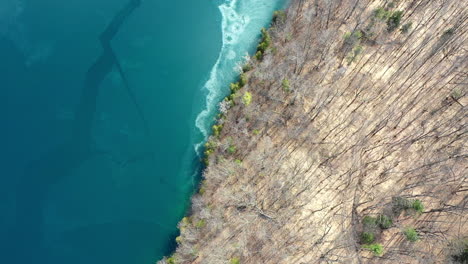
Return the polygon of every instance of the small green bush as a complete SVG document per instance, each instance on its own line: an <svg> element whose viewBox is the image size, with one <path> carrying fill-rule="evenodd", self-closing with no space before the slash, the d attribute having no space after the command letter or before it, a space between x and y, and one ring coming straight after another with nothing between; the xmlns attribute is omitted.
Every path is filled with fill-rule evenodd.
<svg viewBox="0 0 468 264"><path fill-rule="evenodd" d="M415 242L419 240L419 236L417 232L414 228L406 228L403 232L405 236L408 241Z"/></svg>
<svg viewBox="0 0 468 264"><path fill-rule="evenodd" d="M235 162L236 164L241 165L242 163L242 161L238 159L236 159Z"/></svg>
<svg viewBox="0 0 468 264"><path fill-rule="evenodd" d="M250 63L246 63L242 68L242 72L245 73L253 69L253 67Z"/></svg>
<svg viewBox="0 0 468 264"><path fill-rule="evenodd" d="M375 239L375 235L371 232L362 232L361 235L361 242L364 244L371 244Z"/></svg>
<svg viewBox="0 0 468 264"><path fill-rule="evenodd" d="M412 201L411 206L411 208L415 210L418 213L422 213L424 210L424 206L421 201L417 199L417 200Z"/></svg>
<svg viewBox="0 0 468 264"><path fill-rule="evenodd" d="M278 11L274 11L273 15L273 19L272 20L274 24L278 24L283 23L286 21L286 12L283 10L276 10Z"/></svg>
<svg viewBox="0 0 468 264"><path fill-rule="evenodd" d="M380 8L375 9L373 13L375 18L377 18L384 21L388 19L390 15L390 12L386 10L382 7L378 7Z"/></svg>
<svg viewBox="0 0 468 264"><path fill-rule="evenodd" d="M289 80L285 78L286 79L283 79L282 83L282 87L283 91L288 92L290 92L290 84Z"/></svg>
<svg viewBox="0 0 468 264"><path fill-rule="evenodd" d="M205 219L202 219L198 221L195 225L195 227L199 229L204 227L206 226L206 222Z"/></svg>
<svg viewBox="0 0 468 264"><path fill-rule="evenodd" d="M412 22L409 22L405 24L400 28L402 29L400 29L402 33L406 34L407 33L411 30L412 26Z"/></svg>
<svg viewBox="0 0 468 264"><path fill-rule="evenodd" d="M255 57L257 60L261 61L263 58L263 52L259 50L259 51L256 52Z"/></svg>
<svg viewBox="0 0 468 264"><path fill-rule="evenodd" d="M176 260L175 257L171 256L173 257L166 258L168 259L166 260L168 264L176 264Z"/></svg>
<svg viewBox="0 0 468 264"><path fill-rule="evenodd" d="M385 215L379 215L377 218L377 224L383 229L387 229L391 227L393 223L392 220L392 219Z"/></svg>
<svg viewBox="0 0 468 264"><path fill-rule="evenodd" d="M230 145L227 150L229 154L234 154L236 151L237 150L235 145Z"/></svg>
<svg viewBox="0 0 468 264"><path fill-rule="evenodd" d="M362 247L371 251L374 255L379 256L383 254L383 246L381 244L375 243L376 244L364 245Z"/></svg>
<svg viewBox="0 0 468 264"><path fill-rule="evenodd" d="M403 11L394 11L389 17L387 21L387 31L390 32L391 32L398 28L400 24L402 16L403 16Z"/></svg>
<svg viewBox="0 0 468 264"><path fill-rule="evenodd" d="M344 36L344 41L345 45L351 47L355 46L355 44L359 43L360 39L361 41L363 37L363 32L360 30L356 30L358 31L351 32L347 32Z"/></svg>
<svg viewBox="0 0 468 264"><path fill-rule="evenodd" d="M232 258L230 260L230 264L240 264L240 259L237 257Z"/></svg>
<svg viewBox="0 0 468 264"><path fill-rule="evenodd" d="M240 90L241 87L239 82L235 82L237 83L231 83L230 86L231 95L236 93L236 92Z"/></svg>
<svg viewBox="0 0 468 264"><path fill-rule="evenodd" d="M377 226L377 218L369 216L365 216L362 221L364 227L367 228L372 228Z"/></svg>
<svg viewBox="0 0 468 264"><path fill-rule="evenodd" d="M242 98L242 101L245 106L247 106L251 103L252 99L252 96L250 92L245 92Z"/></svg>
<svg viewBox="0 0 468 264"><path fill-rule="evenodd" d="M242 73L240 76L239 82L239 86L242 87L243 87L247 84L248 80L247 76L245 75L247 74Z"/></svg>
<svg viewBox="0 0 468 264"><path fill-rule="evenodd" d="M255 135L257 135L261 132L259 130L255 129L251 132Z"/></svg>
<svg viewBox="0 0 468 264"><path fill-rule="evenodd" d="M270 47L271 43L271 38L268 32L265 28L264 28L261 29L261 33L262 35L261 40L257 47L257 51L261 51L264 52Z"/></svg>
<svg viewBox="0 0 468 264"><path fill-rule="evenodd" d="M219 124L221 125L213 125L212 128L213 134L215 137L219 137L220 134L223 128L223 124Z"/></svg>
<svg viewBox="0 0 468 264"><path fill-rule="evenodd" d="M411 201L403 197L393 197L392 200L392 209L394 213L394 214L399 215L402 211L407 209L411 207Z"/></svg>
<svg viewBox="0 0 468 264"><path fill-rule="evenodd" d="M466 264L468 263L468 238L458 240L450 242L451 251L450 256L451 258L455 263Z"/></svg>
<svg viewBox="0 0 468 264"><path fill-rule="evenodd" d="M348 64L350 64L355 61L356 58L362 53L363 49L364 48L360 45L358 45L354 47L350 55L348 56L347 61L348 59Z"/></svg>

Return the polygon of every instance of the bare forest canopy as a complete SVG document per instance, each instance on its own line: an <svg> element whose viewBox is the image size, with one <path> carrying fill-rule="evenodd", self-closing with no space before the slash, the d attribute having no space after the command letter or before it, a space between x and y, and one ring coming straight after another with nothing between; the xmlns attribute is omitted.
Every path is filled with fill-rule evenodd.
<svg viewBox="0 0 468 264"><path fill-rule="evenodd" d="M293 0L287 10L275 12L272 27L263 31L256 55L244 65L239 81L231 85L231 93L220 105L219 119L205 148L205 161L207 165L199 193L192 198L192 211L178 224L182 234L177 238L178 247L174 255L161 261L165 263L235 264L328 263L467 263L468 253L467 110L468 66L467 59L468 1L450 0L367 1L359 0Z"/></svg>

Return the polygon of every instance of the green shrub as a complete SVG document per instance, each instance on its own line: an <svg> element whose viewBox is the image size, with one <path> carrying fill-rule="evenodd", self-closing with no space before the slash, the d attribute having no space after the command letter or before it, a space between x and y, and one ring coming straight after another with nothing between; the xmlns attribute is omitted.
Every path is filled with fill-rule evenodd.
<svg viewBox="0 0 468 264"><path fill-rule="evenodd" d="M234 145L230 145L227 150L229 154L234 154L236 151L236 146Z"/></svg>
<svg viewBox="0 0 468 264"><path fill-rule="evenodd" d="M379 256L383 254L383 246L381 244L375 243L376 244L364 245L362 247L371 251L374 255Z"/></svg>
<svg viewBox="0 0 468 264"><path fill-rule="evenodd" d="M242 98L242 101L245 106L247 106L251 103L252 99L252 96L250 92L245 92Z"/></svg>
<svg viewBox="0 0 468 264"><path fill-rule="evenodd" d="M380 8L375 9L373 13L374 17L384 21L388 19L390 15L390 12L384 9L383 7L378 7Z"/></svg>
<svg viewBox="0 0 468 264"><path fill-rule="evenodd" d="M240 264L240 259L237 257L232 258L230 260L230 264Z"/></svg>
<svg viewBox="0 0 468 264"><path fill-rule="evenodd" d="M240 76L239 82L239 86L242 87L243 87L247 84L248 80L247 76L245 75L247 74L242 73Z"/></svg>
<svg viewBox="0 0 468 264"><path fill-rule="evenodd" d="M350 64L355 61L356 58L362 53L363 49L364 48L360 45L358 45L354 47L351 53L348 57L348 64Z"/></svg>
<svg viewBox="0 0 468 264"><path fill-rule="evenodd" d="M231 95L236 93L236 92L240 90L241 86L240 86L239 82L235 82L237 83L231 83L230 86Z"/></svg>
<svg viewBox="0 0 468 264"><path fill-rule="evenodd" d="M261 132L259 130L255 129L251 132L255 135L257 135Z"/></svg>
<svg viewBox="0 0 468 264"><path fill-rule="evenodd" d="M464 264L468 263L468 238L464 238L464 239L455 240L450 243L450 247L451 251L450 254L451 259L456 263Z"/></svg>
<svg viewBox="0 0 468 264"><path fill-rule="evenodd" d="M400 24L403 13L403 11L394 11L389 17L387 21L387 31L390 32L391 32L398 28Z"/></svg>
<svg viewBox="0 0 468 264"><path fill-rule="evenodd" d="M375 237L374 233L370 232L362 232L361 235L361 242L364 244L371 244L373 241L374 243Z"/></svg>
<svg viewBox="0 0 468 264"><path fill-rule="evenodd" d="M454 34L455 33L455 29L453 27L451 28L450 28L444 31L443 36L442 34L443 39L444 37L448 37Z"/></svg>
<svg viewBox="0 0 468 264"><path fill-rule="evenodd" d="M259 50L259 51L256 52L255 57L257 60L261 61L263 58L263 52Z"/></svg>
<svg viewBox="0 0 468 264"><path fill-rule="evenodd" d="M417 200L412 201L411 206L411 208L415 210L418 213L422 213L424 210L424 206L421 201L417 199Z"/></svg>
<svg viewBox="0 0 468 264"><path fill-rule="evenodd" d="M411 201L403 197L393 197L392 200L392 209L395 214L398 215L404 210L405 210L411 207Z"/></svg>
<svg viewBox="0 0 468 264"><path fill-rule="evenodd" d="M272 20L274 24L284 23L286 20L286 12L283 10L276 10L278 11L274 11L273 15L273 19Z"/></svg>
<svg viewBox="0 0 468 264"><path fill-rule="evenodd" d="M385 215L379 215L377 218L377 224L383 229L387 229L391 227L393 223L392 220L392 219Z"/></svg>
<svg viewBox="0 0 468 264"><path fill-rule="evenodd" d="M417 231L413 228L406 228L403 232L405 236L408 241L415 242L419 240L419 237Z"/></svg>
<svg viewBox="0 0 468 264"><path fill-rule="evenodd" d="M176 260L175 257L171 256L173 257L166 258L168 259L166 260L168 264L176 264Z"/></svg>
<svg viewBox="0 0 468 264"><path fill-rule="evenodd" d="M359 43L360 39L361 41L363 37L363 32L360 30L356 30L358 31L351 32L347 32L344 36L344 41L345 45L351 47L355 46L355 44Z"/></svg>
<svg viewBox="0 0 468 264"><path fill-rule="evenodd" d="M201 181L201 182L199 186L199 191L197 192L201 195L203 195L205 193L206 189L206 180L205 180Z"/></svg>
<svg viewBox="0 0 468 264"><path fill-rule="evenodd" d="M250 63L246 63L242 68L242 72L244 73L249 71L253 69L253 67Z"/></svg>
<svg viewBox="0 0 468 264"><path fill-rule="evenodd" d="M242 163L242 161L238 159L236 159L235 162L236 164L241 165Z"/></svg>
<svg viewBox="0 0 468 264"><path fill-rule="evenodd" d="M219 137L220 134L223 128L223 124L219 124L221 125L213 125L212 128L213 134L215 137Z"/></svg>
<svg viewBox="0 0 468 264"><path fill-rule="evenodd" d="M369 216L365 216L362 221L364 228L372 228L377 226L377 218Z"/></svg>
<svg viewBox="0 0 468 264"><path fill-rule="evenodd" d="M195 225L195 227L199 229L204 227L206 226L206 222L205 219L202 219L198 221Z"/></svg>
<svg viewBox="0 0 468 264"><path fill-rule="evenodd" d="M290 84L289 80L285 78L286 79L283 79L282 83L282 87L283 91L288 92L290 92Z"/></svg>
<svg viewBox="0 0 468 264"><path fill-rule="evenodd" d="M182 237L181 236L177 236L176 239L175 239L178 244L180 244L182 241Z"/></svg>
<svg viewBox="0 0 468 264"><path fill-rule="evenodd" d="M264 28L261 29L261 33L262 35L261 40L257 47L257 51L255 55L256 59L258 60L262 60L263 58L263 56L267 49L270 47L271 43L271 38L268 32L268 31Z"/></svg>
<svg viewBox="0 0 468 264"><path fill-rule="evenodd" d="M400 28L402 29L400 29L402 33L406 34L407 33L411 30L412 26L412 22L409 22L405 24Z"/></svg>

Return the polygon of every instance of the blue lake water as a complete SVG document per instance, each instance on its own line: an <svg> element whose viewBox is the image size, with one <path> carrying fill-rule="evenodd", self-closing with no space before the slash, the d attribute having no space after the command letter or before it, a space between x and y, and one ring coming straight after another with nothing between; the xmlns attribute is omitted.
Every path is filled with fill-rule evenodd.
<svg viewBox="0 0 468 264"><path fill-rule="evenodd" d="M152 263L173 249L177 223L184 214L201 166L196 150L209 133L217 103L228 91L228 83L236 78L235 68L247 51L253 51L261 27L268 25L273 11L284 4L284 0L182 0L176 1L140 0L0 0L0 113L1 121L0 140L2 148L0 159L0 263L80 264L108 263L121 264Z"/></svg>

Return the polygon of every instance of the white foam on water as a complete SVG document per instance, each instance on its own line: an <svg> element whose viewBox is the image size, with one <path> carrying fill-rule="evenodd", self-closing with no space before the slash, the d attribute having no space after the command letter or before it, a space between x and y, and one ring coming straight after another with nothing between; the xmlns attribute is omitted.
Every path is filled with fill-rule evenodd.
<svg viewBox="0 0 468 264"><path fill-rule="evenodd" d="M246 53L255 43L261 28L270 22L273 12L277 6L283 0L227 0L218 7L222 15L222 47L217 60L210 73L208 81L204 84L203 89L208 92L206 99L206 108L196 117L196 127L200 130L204 137L204 141L195 145L196 152L199 153L200 147L210 134L210 126L217 109L218 102L222 99L223 95L228 91L228 82L232 80L237 74L235 69L238 64L243 60L242 55Z"/></svg>

